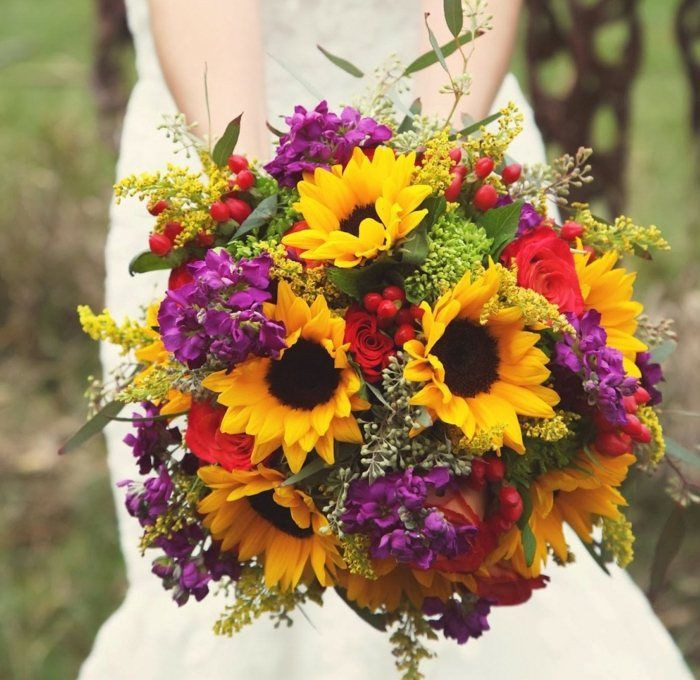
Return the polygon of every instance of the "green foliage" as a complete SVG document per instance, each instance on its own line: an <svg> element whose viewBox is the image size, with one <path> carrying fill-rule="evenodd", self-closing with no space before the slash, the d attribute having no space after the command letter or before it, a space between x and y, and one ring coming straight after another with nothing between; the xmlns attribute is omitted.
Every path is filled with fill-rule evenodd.
<svg viewBox="0 0 700 680"><path fill-rule="evenodd" d="M425 645L423 640L436 640L437 636L432 628L420 611L411 609L397 614L397 626L390 638L392 645L392 653L396 660L395 664L397 669L402 673L402 680L424 680L425 676L420 670L420 663L435 656Z"/></svg>
<svg viewBox="0 0 700 680"><path fill-rule="evenodd" d="M494 260L498 260L502 250L514 237L517 230L522 206L522 201L515 201L513 203L492 209L487 211L478 217L476 221L479 226L483 229L487 236L492 241L490 253Z"/></svg>
<svg viewBox="0 0 700 680"><path fill-rule="evenodd" d="M212 159L218 166L222 167L226 166L228 158L233 152L237 143L240 133L242 113L235 118L229 122L225 131L214 147L212 154Z"/></svg>
<svg viewBox="0 0 700 680"><path fill-rule="evenodd" d="M350 75L359 78L363 78L364 74L359 68L347 60L333 54L328 51L321 46L317 44L317 47L322 54L334 64Z"/></svg>
<svg viewBox="0 0 700 680"><path fill-rule="evenodd" d="M453 40L442 45L438 45L438 50L434 49L423 54L408 65L404 71L404 76L411 75L428 67L438 62L439 58L438 53L442 56L443 61L458 49L458 46L462 46L470 42L478 36L474 36L471 32L467 32L460 36L458 40Z"/></svg>

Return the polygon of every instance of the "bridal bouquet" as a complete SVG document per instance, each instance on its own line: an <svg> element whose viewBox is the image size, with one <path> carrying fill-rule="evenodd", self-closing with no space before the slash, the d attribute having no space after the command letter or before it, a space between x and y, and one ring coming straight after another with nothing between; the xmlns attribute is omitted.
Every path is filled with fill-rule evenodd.
<svg viewBox="0 0 700 680"><path fill-rule="evenodd" d="M483 635L493 606L522 604L547 584L546 565L574 560L563 527L569 524L600 563L631 561L633 537L620 487L632 466L655 467L665 452L657 412L661 369L649 347L661 338L657 328L637 323L643 306L633 298L634 273L621 264L621 257L668 247L655 227L642 228L623 216L608 224L583 204L568 204L569 189L589 181L588 149L547 166L518 166L507 155L523 119L513 105L464 129L421 114L418 101L402 116L388 92L414 72L463 49L479 31L452 26L455 40L424 55L404 70L387 69L372 96L334 113L323 100L312 111L299 106L285 120L273 158L263 165L234 152L242 118L234 119L214 148L195 147L201 170L170 166L162 172L128 177L116 184L117 197L139 197L154 218L147 250L132 259L131 273L170 269L167 289L154 301L144 300L143 318L121 320L80 307L81 324L90 336L121 345L125 363L98 395L100 410L78 436L81 441L130 404L141 404L129 417L134 429L124 440L142 477L123 483L128 511L143 527L142 549L153 556L153 571L179 605L206 597L215 584L228 598L215 632L230 635L264 612L289 623L289 613L306 600L321 603L325 589L333 588L362 618L392 635L398 667L409 677L419 677L418 662L430 654L418 639L441 633L461 644ZM177 141L194 144L188 128L176 119L168 128ZM465 93L467 79L450 76L455 102ZM331 60L352 74L357 67L324 51Z"/></svg>

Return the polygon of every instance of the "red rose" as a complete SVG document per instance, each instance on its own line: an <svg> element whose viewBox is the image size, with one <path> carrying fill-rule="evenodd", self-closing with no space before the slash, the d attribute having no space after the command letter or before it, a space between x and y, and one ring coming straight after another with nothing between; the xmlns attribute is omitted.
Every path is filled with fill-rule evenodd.
<svg viewBox="0 0 700 680"><path fill-rule="evenodd" d="M527 234L516 239L506 247L501 256L501 261L508 267L514 259L518 269L517 281L520 286L531 289L541 294L550 302L558 306L561 312L579 314L584 311L584 304L572 254L568 243L559 237L555 231L547 226L539 226Z"/></svg>
<svg viewBox="0 0 700 680"><path fill-rule="evenodd" d="M549 579L545 575L534 578L525 578L508 568L496 565L490 568L489 575L485 577L477 577L477 592L479 596L493 601L498 605L515 605L523 603L529 600L533 590L544 588Z"/></svg>
<svg viewBox="0 0 700 680"><path fill-rule="evenodd" d="M388 365L389 359L394 351L394 341L378 329L376 317L356 306L351 306L346 314L345 342L350 342L350 351L354 359L360 367L367 382L374 383L378 381L381 375L381 371Z"/></svg>
<svg viewBox="0 0 700 680"><path fill-rule="evenodd" d="M187 429L185 439L187 447L201 460L214 464L219 464L227 470L240 469L250 469L252 465L250 459L254 441L252 436L244 434L226 434L221 432L219 428L226 409L218 406L213 406L207 401L194 401L189 412Z"/></svg>

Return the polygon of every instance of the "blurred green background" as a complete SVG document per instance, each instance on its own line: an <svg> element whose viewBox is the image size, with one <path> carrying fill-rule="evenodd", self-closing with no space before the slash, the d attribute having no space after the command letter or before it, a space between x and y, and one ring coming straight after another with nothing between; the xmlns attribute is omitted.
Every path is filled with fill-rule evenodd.
<svg viewBox="0 0 700 680"><path fill-rule="evenodd" d="M91 81L95 16L90 0L42 0L40 5L22 0L4 0L0 36L0 369L0 667L0 678L23 680L72 678L89 649L99 625L119 603L125 587L103 445L97 440L64 460L56 455L57 447L85 417L82 396L87 375L98 372L96 346L81 334L74 313L79 301L101 307L103 266L102 257L114 163L112 127L99 121ZM697 147L688 125L688 89L673 36L673 4L662 0L640 1L644 24L645 51L641 71L635 82L629 165L630 197L626 212L645 222L663 227L675 250L651 263L638 262L642 298L647 302L652 318L675 316L682 346L669 363L668 410L682 411L700 403L700 388L695 382L700 354L700 267L697 263L700 208ZM667 587L654 606L695 670L700 671L700 595L698 507L688 512L689 535L670 570ZM629 489L638 539L632 573L642 589L648 586L650 561L655 541L673 504L665 494L663 477L633 479ZM696 445L700 420L667 413L667 428L689 448ZM516 58L515 71L524 74L522 47Z"/></svg>

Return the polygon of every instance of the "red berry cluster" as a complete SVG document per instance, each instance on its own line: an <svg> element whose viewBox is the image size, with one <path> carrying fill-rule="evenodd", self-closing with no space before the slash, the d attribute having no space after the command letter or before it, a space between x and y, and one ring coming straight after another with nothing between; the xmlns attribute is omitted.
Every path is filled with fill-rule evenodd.
<svg viewBox="0 0 700 680"><path fill-rule="evenodd" d="M449 155L453 163L450 171L453 175L453 179L445 191L445 200L452 202L457 201L465 178L467 173L467 167L460 163L462 157L462 153L460 149L456 147L450 150Z"/></svg>
<svg viewBox="0 0 700 680"><path fill-rule="evenodd" d="M230 196L215 202L210 208L210 216L217 222L225 222L231 219L240 224L249 216L252 210L249 204L241 199Z"/></svg>
<svg viewBox="0 0 700 680"><path fill-rule="evenodd" d="M231 171L236 176L229 181L229 187L237 189L241 191L246 191L254 186L256 181L255 175L250 171L248 161L244 156L234 154L228 157L228 166Z"/></svg>
<svg viewBox="0 0 700 680"><path fill-rule="evenodd" d="M584 231L584 227L580 224L574 221L567 221L560 227L560 234L561 238L567 241L572 242L583 235Z"/></svg>
<svg viewBox="0 0 700 680"><path fill-rule="evenodd" d="M646 389L640 386L634 394L623 398L623 403L626 413L626 423L622 426L615 425L606 420L601 413L597 412L594 419L598 430L594 445L598 452L607 456L616 457L631 451L633 443L646 444L650 442L652 437L650 429L640 421L636 414L639 406L647 403L651 397Z"/></svg>
<svg viewBox="0 0 700 680"><path fill-rule="evenodd" d="M380 328L385 330L394 327L393 339L396 345L400 347L407 342L415 338L415 323L423 316L423 311L419 306L409 303L406 299L404 290L394 284L384 288L382 292L369 292L363 298L363 307L370 313L376 315Z"/></svg>
<svg viewBox="0 0 700 680"><path fill-rule="evenodd" d="M497 502L493 510L485 521L498 533L508 531L521 517L523 510L523 503L521 495L514 486L504 483L505 467L503 460L495 455L488 455L472 460L471 472L467 480L468 485L474 490L479 491L483 490L487 484L498 485Z"/></svg>

